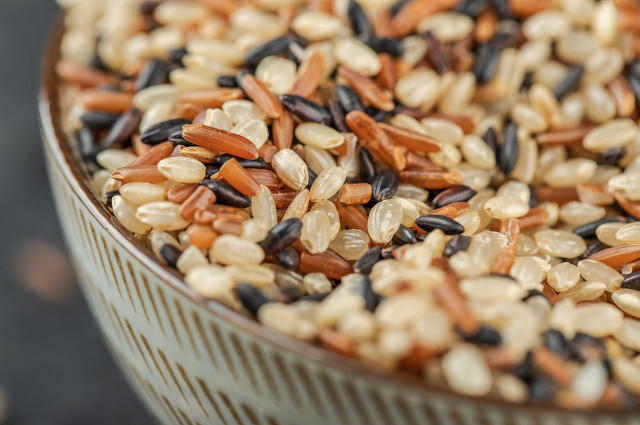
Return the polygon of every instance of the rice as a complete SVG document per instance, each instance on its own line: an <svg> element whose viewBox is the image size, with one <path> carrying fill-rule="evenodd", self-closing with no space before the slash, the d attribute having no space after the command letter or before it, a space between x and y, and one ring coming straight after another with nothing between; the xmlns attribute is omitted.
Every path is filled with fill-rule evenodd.
<svg viewBox="0 0 640 425"><path fill-rule="evenodd" d="M640 345L640 302L640 150L635 99L640 95L640 67L635 59L635 9L625 2L583 0L484 2L444 0L316 2L259 0L247 8L228 2L161 1L154 9L97 2L90 17L79 2L65 2L67 29L56 73L71 89L72 105L64 119L91 174L90 184L123 229L147 240L158 261L184 274L186 284L201 297L220 301L287 335L372 364L387 371L402 369L431 383L471 395L493 395L512 401L551 401L563 407L626 406L632 398L615 391L640 395L639 370L633 359Z"/></svg>

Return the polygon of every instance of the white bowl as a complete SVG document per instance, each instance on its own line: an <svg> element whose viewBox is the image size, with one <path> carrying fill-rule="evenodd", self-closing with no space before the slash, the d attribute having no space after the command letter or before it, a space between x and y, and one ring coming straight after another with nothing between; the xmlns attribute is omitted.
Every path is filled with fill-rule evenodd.
<svg viewBox="0 0 640 425"><path fill-rule="evenodd" d="M85 174L61 125L60 84L54 72L62 29L59 23L44 59L40 97L40 120L49 175L58 213L70 252L86 298L115 359L143 402L159 423L167 425L310 425L521 424L525 425L586 424L640 424L640 416L633 412L571 411L556 407L530 404L518 405L488 398L473 398L426 386L419 379L398 374L387 374L368 368L359 362L279 334L220 304L206 301L185 286L179 275L154 261L149 251L124 229L88 188Z"/></svg>

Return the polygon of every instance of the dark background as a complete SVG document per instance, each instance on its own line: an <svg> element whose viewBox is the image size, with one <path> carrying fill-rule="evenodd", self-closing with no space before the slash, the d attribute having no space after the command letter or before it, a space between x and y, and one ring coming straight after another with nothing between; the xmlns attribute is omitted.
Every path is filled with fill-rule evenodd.
<svg viewBox="0 0 640 425"><path fill-rule="evenodd" d="M16 264L32 264L36 267L50 261L41 254L25 255L25 243L48 247L48 251L62 252L64 245L52 202L43 160L36 111L37 86L41 51L57 10L54 0L0 0L0 160L0 260L0 385L8 394L10 405L9 425L98 425L129 424L144 425L152 423L139 401L129 388L107 352L85 303L77 292L58 300L46 291L28 290L16 269ZM63 288L70 289L69 282L57 282Z"/></svg>

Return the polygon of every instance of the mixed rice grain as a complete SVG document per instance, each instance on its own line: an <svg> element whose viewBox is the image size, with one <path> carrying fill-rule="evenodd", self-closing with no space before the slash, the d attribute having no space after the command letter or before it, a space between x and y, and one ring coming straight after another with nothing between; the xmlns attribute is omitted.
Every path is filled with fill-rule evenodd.
<svg viewBox="0 0 640 425"><path fill-rule="evenodd" d="M364 362L380 370L416 375L431 385L446 387L467 395L496 397L511 401L548 402L571 408L632 408L640 402L640 135L638 126L640 97L639 8L623 0L507 1L404 0L400 1L156 1L60 1L67 12L66 30L56 71L69 105L64 121L90 176L89 183L124 228L148 244L159 262L184 274L185 284L202 297L217 300L280 332Z"/></svg>

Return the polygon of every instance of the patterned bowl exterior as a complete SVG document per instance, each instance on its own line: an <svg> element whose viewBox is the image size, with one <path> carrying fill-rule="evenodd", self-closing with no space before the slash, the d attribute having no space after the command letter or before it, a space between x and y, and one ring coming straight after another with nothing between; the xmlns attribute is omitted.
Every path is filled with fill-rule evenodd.
<svg viewBox="0 0 640 425"><path fill-rule="evenodd" d="M465 425L509 424L536 425L587 425L640 424L640 416L630 413L584 412L529 405L519 406L496 400L470 398L424 386L415 380L380 373L366 368L357 362L280 335L219 304L205 302L185 287L178 276L154 262L130 233L122 229L84 184L82 171L61 128L58 84L54 70L60 33L59 27L44 62L40 106L40 118L48 170L59 217L83 292L115 359L143 402L159 423L166 425L339 425L411 425L424 424Z"/></svg>

